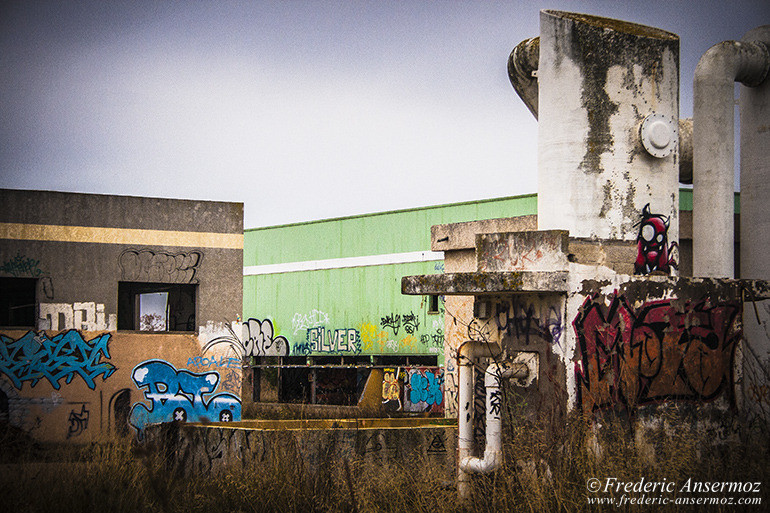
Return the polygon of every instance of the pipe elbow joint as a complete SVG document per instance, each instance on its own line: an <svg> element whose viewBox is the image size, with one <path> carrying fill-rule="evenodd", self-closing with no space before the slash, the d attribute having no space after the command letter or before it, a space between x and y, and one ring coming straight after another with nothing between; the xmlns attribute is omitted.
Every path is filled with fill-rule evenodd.
<svg viewBox="0 0 770 513"><path fill-rule="evenodd" d="M502 455L499 451L486 450L483 458L471 457L464 457L460 464L460 468L463 472L470 473L475 473L488 474L493 472L499 468L502 461Z"/></svg>

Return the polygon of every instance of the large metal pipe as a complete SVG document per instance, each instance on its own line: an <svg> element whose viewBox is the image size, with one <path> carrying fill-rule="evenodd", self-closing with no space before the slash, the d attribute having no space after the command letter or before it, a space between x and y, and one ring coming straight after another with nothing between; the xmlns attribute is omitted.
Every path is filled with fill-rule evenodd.
<svg viewBox="0 0 770 513"><path fill-rule="evenodd" d="M493 363L488 366L485 372L486 420L486 441L484 453L482 458L467 456L460 461L460 468L463 472L490 473L498 469L502 461L502 421L501 408L502 394L500 390L504 379L518 378L523 379L528 376L528 370L526 365L522 363L511 365L507 363Z"/></svg>
<svg viewBox="0 0 770 513"><path fill-rule="evenodd" d="M767 74L770 61L767 45L756 42L725 41L712 47L703 54L696 68L694 82L693 139L693 275L701 277L728 278L734 277L734 125L734 85L736 81L750 87L760 84Z"/></svg>
<svg viewBox="0 0 770 513"><path fill-rule="evenodd" d="M474 439L473 434L473 410L474 398L473 371L474 359L481 357L499 357L501 350L496 344L491 344L475 341L466 341L458 349L458 404L459 408L458 417L458 456L457 461L461 462L472 455ZM469 474L458 465L458 494L462 497L467 497L470 492Z"/></svg>
<svg viewBox="0 0 770 513"><path fill-rule="evenodd" d="M617 20L574 13L546 10L541 12L541 28L537 76L539 93L538 178L538 230L567 229L572 237L637 240L639 220L647 203L652 212L670 219L668 241L678 243L678 151L677 147L679 58L679 41L676 35L662 30ZM664 142L670 151L664 155L654 156L646 151L640 139L640 125L651 115L656 115L656 129L669 129L667 134L655 133L655 143Z"/></svg>
<svg viewBox="0 0 770 513"><path fill-rule="evenodd" d="M508 73L510 81L514 89L527 107L536 119L538 118L538 84L537 73L539 62L539 37L533 37L525 40L518 44L512 51L509 57L508 64Z"/></svg>
<svg viewBox="0 0 770 513"><path fill-rule="evenodd" d="M537 76L539 64L539 36L521 41L511 52L508 62L508 71L509 79L515 91L536 119L538 118L538 81ZM692 184L692 118L679 119L679 182L686 184Z"/></svg>
<svg viewBox="0 0 770 513"><path fill-rule="evenodd" d="M740 278L770 280L770 259L767 252L770 247L770 210L767 206L770 195L770 78L766 77L761 83L754 87L740 86L740 166L741 212L740 235L741 248L740 257ZM748 32L742 41L763 42L770 47L770 25L765 25Z"/></svg>

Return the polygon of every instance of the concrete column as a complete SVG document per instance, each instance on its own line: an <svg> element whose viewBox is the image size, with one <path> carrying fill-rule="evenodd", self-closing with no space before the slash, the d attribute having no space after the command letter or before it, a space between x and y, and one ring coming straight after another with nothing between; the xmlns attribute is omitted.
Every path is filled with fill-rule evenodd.
<svg viewBox="0 0 770 513"><path fill-rule="evenodd" d="M755 87L740 86L740 164L741 213L740 234L740 278L770 280L770 257L767 252L770 247L770 210L767 206L770 195L770 79L766 76L764 81ZM770 47L770 24L751 30L742 41L763 41Z"/></svg>
<svg viewBox="0 0 770 513"><path fill-rule="evenodd" d="M539 103L538 185L538 230L565 229L573 236L636 240L643 208L649 203L651 212L670 218L668 241L678 243L678 163L677 158L679 55L679 36L662 30L606 18L549 10L541 12L541 28L538 70ZM659 114L673 125L668 140L670 153L663 157L654 157L643 148L640 136L641 123L650 114Z"/></svg>

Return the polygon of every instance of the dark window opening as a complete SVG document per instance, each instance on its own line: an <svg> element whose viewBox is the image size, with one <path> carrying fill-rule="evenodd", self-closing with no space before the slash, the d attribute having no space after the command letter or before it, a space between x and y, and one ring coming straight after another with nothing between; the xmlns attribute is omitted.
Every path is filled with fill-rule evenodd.
<svg viewBox="0 0 770 513"><path fill-rule="evenodd" d="M130 389L121 389L113 395L109 402L112 404L112 413L114 421L114 428L117 435L122 437L129 435L129 419L131 404Z"/></svg>
<svg viewBox="0 0 770 513"><path fill-rule="evenodd" d="M432 355L413 355L407 356L384 355L380 356L377 356L375 361L376 365L384 366L403 367L415 366L426 367L434 367L438 366L438 356Z"/></svg>
<svg viewBox="0 0 770 513"><path fill-rule="evenodd" d="M156 332L177 331L195 331L196 327L195 319L196 307L196 285L186 284L173 284L120 282L118 286L118 330L152 331Z"/></svg>
<svg viewBox="0 0 770 513"><path fill-rule="evenodd" d="M439 296L437 295L430 295L429 300L428 313L439 313Z"/></svg>
<svg viewBox="0 0 770 513"><path fill-rule="evenodd" d="M0 279L0 326L9 327L35 327L36 279L32 278L9 278L5 277Z"/></svg>

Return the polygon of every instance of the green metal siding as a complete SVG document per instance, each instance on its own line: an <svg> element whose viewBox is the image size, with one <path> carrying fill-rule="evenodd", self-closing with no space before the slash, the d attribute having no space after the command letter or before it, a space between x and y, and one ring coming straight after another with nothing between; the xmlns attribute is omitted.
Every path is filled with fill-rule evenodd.
<svg viewBox="0 0 770 513"><path fill-rule="evenodd" d="M693 190L690 188L680 188L680 211L693 211ZM734 212L739 215L740 212L740 193L735 191L734 196Z"/></svg>
<svg viewBox="0 0 770 513"><path fill-rule="evenodd" d="M400 291L402 276L443 272L443 261L421 262L244 276L244 317L272 321L276 336L286 336L292 355L435 355L443 363L443 301L439 313L428 313L429 298L402 295ZM373 214L247 230L244 239L244 266L252 266L322 260L350 257L396 254L430 250L430 231L432 225L485 219L535 214L537 210L536 195L529 195ZM334 344L334 338L349 337L339 346ZM321 351L309 351L313 340ZM355 348L347 348L347 340L355 340ZM319 336L326 337L323 344L318 344ZM334 350L341 346L343 351Z"/></svg>
<svg viewBox="0 0 770 513"><path fill-rule="evenodd" d="M428 298L401 295L400 284L403 275L428 274L441 271L442 262L413 263L288 273L245 277L245 311L249 317L272 320L276 335L283 335L288 341L292 355L317 355L328 354L351 355L375 355L388 354L415 355L432 354L441 356L443 343L443 313L428 313ZM321 335L334 337L338 330L354 330L358 346L344 351L310 351L311 338Z"/></svg>
<svg viewBox="0 0 770 513"><path fill-rule="evenodd" d="M536 195L521 196L381 213L246 230L244 245L244 266L329 259L367 255L373 255L430 250L430 229L432 225L504 217L537 214Z"/></svg>

